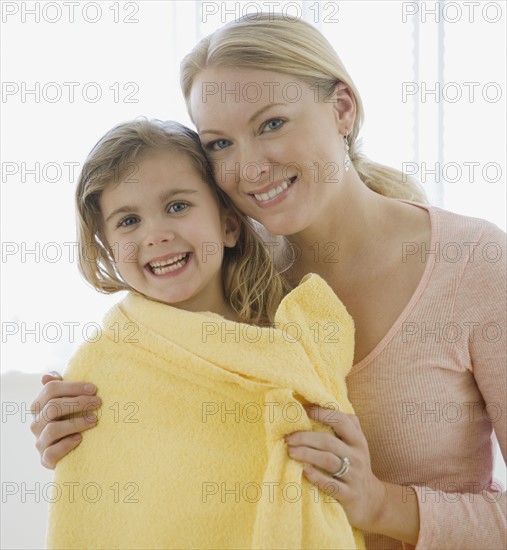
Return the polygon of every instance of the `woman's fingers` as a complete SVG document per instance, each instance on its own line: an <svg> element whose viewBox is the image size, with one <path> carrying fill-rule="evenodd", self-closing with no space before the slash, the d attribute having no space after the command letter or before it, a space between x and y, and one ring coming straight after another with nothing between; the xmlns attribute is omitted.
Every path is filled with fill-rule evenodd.
<svg viewBox="0 0 507 550"><path fill-rule="evenodd" d="M343 444L334 434L319 432L300 431L302 432L294 432L291 434L284 437L289 446L303 446L338 454Z"/></svg>
<svg viewBox="0 0 507 550"><path fill-rule="evenodd" d="M288 446L288 453L290 457L296 460L310 464L319 468L324 471L328 475L332 475L340 470L343 464L342 460L339 455L332 452L319 450L307 447L298 447Z"/></svg>
<svg viewBox="0 0 507 550"><path fill-rule="evenodd" d="M83 382L64 382L60 380L46 380L43 387L30 406L31 412L35 418L31 425L32 433L37 436L41 432L48 420L48 414L52 415L49 421L57 419L60 416L74 412L79 413L90 403L90 399L94 396L96 389L94 385ZM67 412L64 412L62 407L65 400L67 400ZM58 405L47 407L52 401L55 401ZM79 402L71 399L75 397L80 397ZM62 414L57 414L59 410L62 410ZM42 378L53 376L50 374ZM51 413L49 413L49 409L53 409ZM57 399L64 400L58 402Z"/></svg>
<svg viewBox="0 0 507 550"><path fill-rule="evenodd" d="M96 388L93 384L89 384L85 382L65 382L61 380L52 379L45 382L43 387L31 405L32 414L37 414L51 399L63 397L74 397L82 395L94 395L96 392ZM44 375L46 377L52 375Z"/></svg>
<svg viewBox="0 0 507 550"><path fill-rule="evenodd" d="M308 480L320 489L335 499L341 502L345 499L350 496L351 491L347 484L340 480L336 479L330 479L329 476L322 472L312 466L304 466L304 472Z"/></svg>
<svg viewBox="0 0 507 550"><path fill-rule="evenodd" d="M41 456L41 464L48 469L55 469L56 465L63 457L80 444L82 437L80 434L73 434L59 441L45 450Z"/></svg>
<svg viewBox="0 0 507 550"><path fill-rule="evenodd" d="M101 400L96 395L96 386L83 382L64 382L57 371L43 375L42 379L43 387L31 405L31 409L34 419L31 424L31 431L36 437L36 446L41 456L41 463L47 468L53 469L59 460L79 444L82 438L79 433L96 425L96 416L90 412L100 408Z"/></svg>
<svg viewBox="0 0 507 550"><path fill-rule="evenodd" d="M354 415L344 413L338 410L321 408L323 407L314 406L312 407L305 407L309 416L315 420L323 423L332 427L336 435L340 439L350 446L358 445L363 441L363 435L360 426L359 419Z"/></svg>
<svg viewBox="0 0 507 550"><path fill-rule="evenodd" d="M36 446L41 455L41 462L43 466L49 469L54 469L59 460L80 444L82 437L79 433L95 426L97 422L97 416L90 414L82 417L77 417L70 420L55 422L48 424L37 440Z"/></svg>
<svg viewBox="0 0 507 550"><path fill-rule="evenodd" d="M62 418L71 414L82 415L88 415L90 411L97 409L101 404L100 398L96 396L84 395L80 395L76 397L69 396L50 399L38 413L34 413L33 407L32 412L34 415L34 419L31 424L31 431L35 436L39 436L49 423L53 423L57 422Z"/></svg>
<svg viewBox="0 0 507 550"><path fill-rule="evenodd" d="M41 381L43 385L52 380L63 380L63 377L56 371L52 371L49 373L47 373L43 375Z"/></svg>
<svg viewBox="0 0 507 550"><path fill-rule="evenodd" d="M84 416L81 416L66 420L62 420L57 422L52 422L47 424L36 441L36 446L42 456L48 448L54 445L63 438L86 430L96 425L97 419L97 414L90 413Z"/></svg>

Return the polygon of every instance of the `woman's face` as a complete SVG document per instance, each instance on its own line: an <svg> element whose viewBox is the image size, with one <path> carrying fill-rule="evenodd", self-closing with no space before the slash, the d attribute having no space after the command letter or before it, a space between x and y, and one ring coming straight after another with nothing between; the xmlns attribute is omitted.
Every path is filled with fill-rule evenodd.
<svg viewBox="0 0 507 550"><path fill-rule="evenodd" d="M335 105L331 102L317 101L317 90L293 77L269 71L227 68L212 68L204 71L196 78L190 97L192 114L204 148L212 163L218 184L244 213L262 223L271 233L288 235L297 234L320 220L335 202L343 175L344 144L339 131L339 118Z"/></svg>

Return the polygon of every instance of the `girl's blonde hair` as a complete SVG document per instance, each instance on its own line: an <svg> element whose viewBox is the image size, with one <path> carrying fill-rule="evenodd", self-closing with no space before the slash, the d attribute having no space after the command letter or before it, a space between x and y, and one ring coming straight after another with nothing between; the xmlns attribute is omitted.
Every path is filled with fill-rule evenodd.
<svg viewBox="0 0 507 550"><path fill-rule="evenodd" d="M241 229L238 241L233 248L224 248L224 257L222 267L222 279L225 295L242 322L261 325L273 324L276 309L288 288L274 266L267 247L250 220L241 213L214 181L211 167L206 157L197 134L190 129L176 122L155 120L139 119L118 125L104 135L94 147L86 159L80 175L76 192L77 217L78 221L79 268L86 281L101 292L112 293L124 290L132 290L122 278L115 265L113 250L106 241L99 201L103 190L108 186L117 184L136 169L134 161L148 150L164 150L180 153L188 157L205 184L209 185L214 194L221 211L229 211L239 219Z"/></svg>
<svg viewBox="0 0 507 550"><path fill-rule="evenodd" d="M352 80L332 46L318 30L305 21L282 14L263 13L247 15L226 25L200 41L183 60L181 66L181 85L190 115L190 95L194 79L208 67L237 67L272 71L292 76L301 80L318 90L321 101L327 99L333 95L337 83L344 82L354 95L356 102L356 118L348 137L350 147L349 154L358 174L370 189L384 196L427 203L426 194L416 180L395 169L373 162L357 151L356 139L364 118L364 111L360 96Z"/></svg>

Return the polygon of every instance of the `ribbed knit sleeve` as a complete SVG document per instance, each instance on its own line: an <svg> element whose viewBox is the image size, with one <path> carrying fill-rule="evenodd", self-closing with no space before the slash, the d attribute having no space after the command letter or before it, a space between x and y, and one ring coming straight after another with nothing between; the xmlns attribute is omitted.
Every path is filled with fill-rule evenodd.
<svg viewBox="0 0 507 550"><path fill-rule="evenodd" d="M469 258L460 281L456 295L453 319L454 327L460 327L462 335L466 332L471 371L484 402L471 401L465 405L472 427L474 415L481 415L489 420L494 430L505 460L507 456L507 433L506 318L507 314L506 293L506 235L493 225L487 223L480 238L464 245L469 252ZM492 480L484 484L470 476L461 488L469 491L465 493L452 493L453 485L446 487L446 492L434 490L428 487L414 487L417 493L420 513L420 533L416 549L507 549L507 494ZM461 396L456 395L456 403Z"/></svg>

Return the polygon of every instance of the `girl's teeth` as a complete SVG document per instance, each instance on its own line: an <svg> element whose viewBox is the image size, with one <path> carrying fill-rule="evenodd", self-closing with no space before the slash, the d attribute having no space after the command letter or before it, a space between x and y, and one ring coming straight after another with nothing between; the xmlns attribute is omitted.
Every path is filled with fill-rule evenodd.
<svg viewBox="0 0 507 550"><path fill-rule="evenodd" d="M162 275L176 270L182 267L187 263L188 259L188 255L182 254L178 256L173 258L170 263L164 262L153 262L149 264L151 268L153 273L157 275Z"/></svg>
<svg viewBox="0 0 507 550"><path fill-rule="evenodd" d="M169 265L182 259L187 255L185 254L181 254L177 256L175 256L169 260L162 261L150 262L150 266L153 267L160 267Z"/></svg>
<svg viewBox="0 0 507 550"><path fill-rule="evenodd" d="M283 191L291 184L293 183L293 182L289 180L284 182L280 185L266 193L258 194L254 194L254 197L259 201L266 201L271 199L278 195Z"/></svg>

